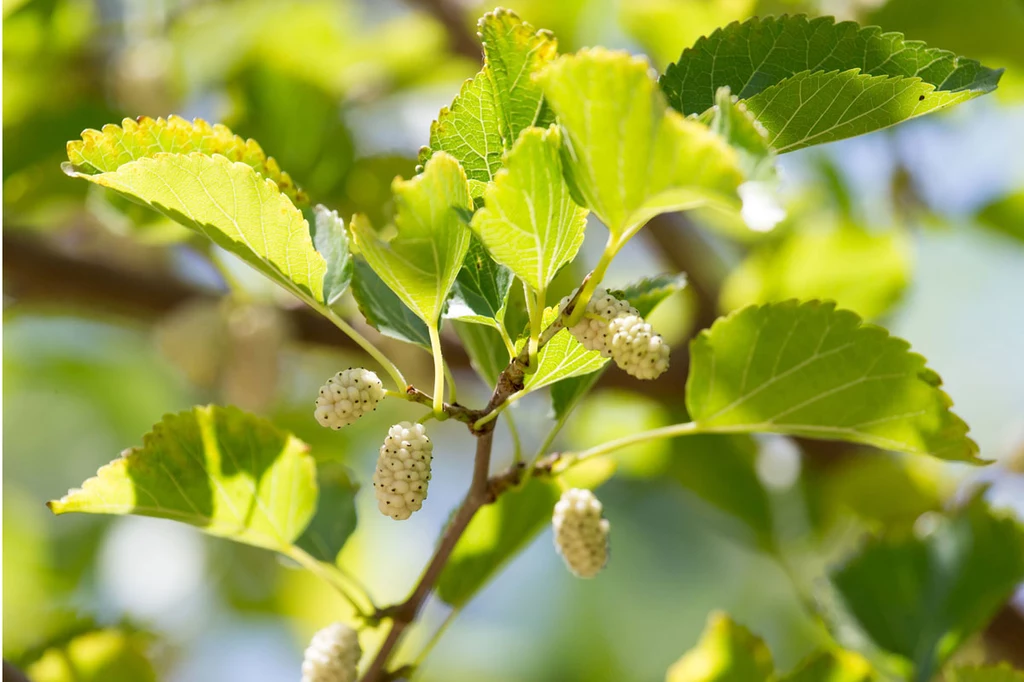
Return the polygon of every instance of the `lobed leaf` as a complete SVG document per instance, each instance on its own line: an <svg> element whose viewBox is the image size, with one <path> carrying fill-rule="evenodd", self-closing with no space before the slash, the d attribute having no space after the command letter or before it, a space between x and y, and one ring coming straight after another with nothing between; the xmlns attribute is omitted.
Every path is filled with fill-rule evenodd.
<svg viewBox="0 0 1024 682"><path fill-rule="evenodd" d="M285 549L300 536L314 514L317 502L316 467L306 444L267 421L231 407L205 406L165 417L143 440L143 446L124 451L121 457L99 469L98 474L60 499L47 503L54 513L130 514L170 519L197 526L208 533L252 545L277 550Z"/></svg>
<svg viewBox="0 0 1024 682"><path fill-rule="evenodd" d="M591 209L606 225L614 238L623 243L656 214L709 204L738 208L739 200L736 191L743 178L736 152L723 140L705 126L668 109L644 59L596 47L558 58L537 74L548 103L555 112L564 131L563 158L567 177L577 202Z"/></svg>
<svg viewBox="0 0 1024 682"><path fill-rule="evenodd" d="M881 647L912 660L919 670L931 670L986 624L1024 578L1024 529L1011 518L995 516L979 496L951 516L934 519L933 528L925 534L874 539L833 573L832 579L849 609L870 637Z"/></svg>
<svg viewBox="0 0 1024 682"><path fill-rule="evenodd" d="M929 92L964 93L967 99L994 90L1002 73L947 51L928 47L924 42L907 40L900 33L884 32L878 27L861 27L854 22L836 22L831 16L809 19L803 15L754 18L742 23L735 22L700 39L691 47L684 50L678 61L667 68L659 81L671 107L684 114L700 114L712 106L718 89L726 85L741 99L746 100L804 72L845 72L855 69L862 75L917 81Z"/></svg>
<svg viewBox="0 0 1024 682"><path fill-rule="evenodd" d="M324 303L324 279L327 268L324 258L314 249L309 227L302 214L271 180L267 180L246 164L232 161L221 155L159 153L120 165L116 170L91 175L72 171L73 175L141 202L176 221L201 233L223 248L237 255L256 269L310 303Z"/></svg>
<svg viewBox="0 0 1024 682"><path fill-rule="evenodd" d="M834 303L790 301L746 308L718 321L691 343L692 368L686 386L686 405L692 418L702 432L769 432L862 443L894 451L930 455L944 459L977 462L977 445L967 436L968 426L950 410L951 402L940 387L941 380L920 355L910 352L908 342L891 336L881 327L864 324L855 313L836 309Z"/></svg>
<svg viewBox="0 0 1024 682"><path fill-rule="evenodd" d="M83 131L81 140L67 142L68 163L64 170L71 175L92 175L111 172L130 162L143 158L151 158L163 153L221 155L232 161L246 164L266 179L273 180L284 194L297 204L305 204L309 198L296 186L289 175L281 170L273 157L268 157L256 141L240 137L222 124L211 125L202 119L189 120L173 115L165 119L142 116L135 120L125 117L121 126L106 124L101 131L90 129Z"/></svg>
<svg viewBox="0 0 1024 682"><path fill-rule="evenodd" d="M545 291L558 270L573 259L582 244L587 211L573 202L563 176L560 157L561 135L556 127L548 129L530 128L525 130L506 157L504 166L484 192L484 207L473 216L471 226L494 259L512 271L535 291Z"/></svg>
<svg viewBox="0 0 1024 682"><path fill-rule="evenodd" d="M557 51L557 42L551 33L543 30L537 31L509 10L498 9L483 15L478 26L484 49L485 62L482 71L464 83L459 93L450 106L443 109L431 127L429 144L420 151L420 163L424 165L437 150L447 152L462 164L470 181L489 182L501 167L503 153L512 147L521 130L534 125L546 126L553 118L543 105L542 93L531 77L543 64L553 59Z"/></svg>
<svg viewBox="0 0 1024 682"><path fill-rule="evenodd" d="M443 152L437 152L427 163L423 173L407 181L396 179L393 185L396 208L397 235L388 243L382 242L364 217L356 215L350 226L356 245L370 266L412 311L430 327L437 325L443 308L470 246L471 233L465 223L463 214L472 212L472 202L465 172L454 158Z"/></svg>

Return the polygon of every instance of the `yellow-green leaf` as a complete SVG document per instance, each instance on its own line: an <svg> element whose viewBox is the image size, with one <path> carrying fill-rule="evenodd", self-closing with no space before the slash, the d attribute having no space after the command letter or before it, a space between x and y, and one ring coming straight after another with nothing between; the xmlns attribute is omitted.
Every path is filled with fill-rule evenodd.
<svg viewBox="0 0 1024 682"><path fill-rule="evenodd" d="M710 615L704 632L698 644L669 668L666 678L667 682L767 682L773 676L774 668L771 653L764 641L733 621L725 613L715 612Z"/></svg>

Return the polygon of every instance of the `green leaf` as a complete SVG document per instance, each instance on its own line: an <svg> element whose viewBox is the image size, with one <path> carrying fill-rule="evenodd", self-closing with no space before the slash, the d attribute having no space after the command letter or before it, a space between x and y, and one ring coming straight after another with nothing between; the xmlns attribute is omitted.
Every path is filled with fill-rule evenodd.
<svg viewBox="0 0 1024 682"><path fill-rule="evenodd" d="M711 130L723 138L736 150L739 157L739 163L747 178L756 181L769 181L775 179L775 153L770 144L767 130L741 100L726 87L718 88L715 99L715 106L707 110L701 119L705 121Z"/></svg>
<svg viewBox="0 0 1024 682"><path fill-rule="evenodd" d="M355 259L354 274L352 282L352 293L360 311L369 324L382 334L389 337L417 345L429 351L430 347L429 333L426 324L411 311L363 259Z"/></svg>
<svg viewBox="0 0 1024 682"><path fill-rule="evenodd" d="M552 115L543 107L541 90L531 77L543 64L554 58L557 50L557 42L549 31L537 31L509 10L499 9L484 15L478 24L485 54L485 66L476 76L465 82L450 106L441 110L437 120L431 126L430 143L420 151L420 163L424 164L437 151L447 152L461 163L469 180L486 183L491 181L501 166L503 153L511 148L521 130L534 125L548 125Z"/></svg>
<svg viewBox="0 0 1024 682"><path fill-rule="evenodd" d="M347 289L352 279L353 265L350 251L348 234L343 222L335 211L331 211L321 204L317 204L312 211L312 221L307 216L307 222L313 226L312 236L315 247L326 263L323 297L325 303L329 306L335 305Z"/></svg>
<svg viewBox="0 0 1024 682"><path fill-rule="evenodd" d="M265 154L259 144L252 139L244 140L222 124L211 125L201 119L188 120L172 115L166 119L160 118L154 119L143 116L136 120L125 118L120 126L108 124L99 131L90 129L83 131L81 140L67 142L68 163L64 169L71 176L90 175L114 172L127 163L144 158L152 158L164 153L181 154L200 153L206 155L223 155L231 161L245 163L264 178L274 181L285 195L298 204L304 204L308 199L287 174L280 169L276 161Z"/></svg>
<svg viewBox="0 0 1024 682"><path fill-rule="evenodd" d="M468 354L473 368L489 388L493 386L501 372L508 366L511 358L498 330L494 327L454 320L453 326Z"/></svg>
<svg viewBox="0 0 1024 682"><path fill-rule="evenodd" d="M779 682L870 682L877 679L869 662L861 655L853 652L835 649L827 652L823 651L816 653L804 661L792 672L777 678Z"/></svg>
<svg viewBox="0 0 1024 682"><path fill-rule="evenodd" d="M848 71L803 72L784 80L746 101L749 110L768 131L769 143L780 153L869 133L976 97L988 91L970 90L936 90L934 86L914 78L900 78L864 75L857 68Z"/></svg>
<svg viewBox="0 0 1024 682"><path fill-rule="evenodd" d="M488 254L478 240L474 238L465 259L464 264L457 277L444 314L446 318L487 325L496 328L503 323L505 309L514 278L510 270L495 262Z"/></svg>
<svg viewBox="0 0 1024 682"><path fill-rule="evenodd" d="M357 521L355 499L359 486L352 481L348 469L339 462L324 462L317 465L317 474L319 494L315 514L295 544L320 561L334 563L345 542L355 529Z"/></svg>
<svg viewBox="0 0 1024 682"><path fill-rule="evenodd" d="M774 518L771 502L756 470L757 444L750 436L741 434L697 434L674 440L662 476L681 485L709 504L741 522L750 533L744 535L744 539L764 550L771 550L775 545Z"/></svg>
<svg viewBox="0 0 1024 682"><path fill-rule="evenodd" d="M504 166L484 192L484 207L473 216L471 226L494 259L508 268L535 291L545 291L558 270L573 259L582 244L587 212L573 201L563 175L560 157L561 137L557 128L546 129L532 128L525 130L506 157Z"/></svg>
<svg viewBox="0 0 1024 682"><path fill-rule="evenodd" d="M1024 190L1001 198L988 204L981 209L976 217L979 224L1024 243Z"/></svg>
<svg viewBox="0 0 1024 682"><path fill-rule="evenodd" d="M773 675L774 668L771 653L764 641L733 621L725 613L715 612L709 616L706 628L697 645L670 667L666 678L666 682L768 682Z"/></svg>
<svg viewBox="0 0 1024 682"><path fill-rule="evenodd" d="M903 231L896 229L873 233L854 225L845 225L835 229L812 229L789 234L779 243L773 243L754 250L739 266L730 273L722 290L721 303L723 310L733 310L752 304L786 300L791 298L808 299L816 298L832 300L866 318L875 318L889 310L900 298L910 280L911 248L908 237Z"/></svg>
<svg viewBox="0 0 1024 682"><path fill-rule="evenodd" d="M590 208L606 225L614 238L623 243L656 214L693 208L707 204L738 208L736 191L743 178L737 153L721 138L697 121L688 120L668 109L664 98L650 75L647 60L596 47L558 58L537 74L548 103L555 112L564 131L563 158L568 179L578 202Z"/></svg>
<svg viewBox="0 0 1024 682"><path fill-rule="evenodd" d="M948 672L949 682L1024 682L1024 672L1012 668L1006 663L992 667L954 668Z"/></svg>
<svg viewBox="0 0 1024 682"><path fill-rule="evenodd" d="M933 527L913 536L899 535L895 537L874 539L833 574L833 580L847 606L867 633L881 647L912 660L920 671L932 671L970 636L982 628L1012 594L1016 586L1024 577L1024 530L1013 519L995 516L979 496L949 517L930 517Z"/></svg>
<svg viewBox="0 0 1024 682"><path fill-rule="evenodd" d="M435 327L470 245L471 234L460 211L472 212L472 207L466 175L457 161L444 152L438 152L427 163L423 173L407 181L396 179L393 185L396 208L397 235L388 243L382 242L366 219L357 215L350 225L356 245L371 267L411 310L430 327Z"/></svg>
<svg viewBox="0 0 1024 682"><path fill-rule="evenodd" d="M603 369L581 376L573 377L558 381L551 385L552 417L557 421L569 414L577 405L580 398L588 392L597 382L603 374Z"/></svg>
<svg viewBox="0 0 1024 682"><path fill-rule="evenodd" d="M54 513L130 514L170 519L194 525L210 534L261 547L282 550L297 539L312 517L317 503L316 467L306 444L265 420L230 407L205 406L165 417L143 440L143 446L128 450L98 471L97 475L60 499L47 503Z"/></svg>
<svg viewBox="0 0 1024 682"><path fill-rule="evenodd" d="M505 564L531 541L550 521L553 508L560 496L560 488L555 481L533 477L522 488L505 492L496 503L485 506L476 514L457 544L438 581L438 596L449 605L457 608L467 603Z"/></svg>
<svg viewBox="0 0 1024 682"><path fill-rule="evenodd" d="M26 673L33 682L108 682L115 680L130 682L156 682L157 674L146 655L146 643L141 635L114 629L102 629L77 635L61 647L47 649L38 660L26 669Z"/></svg>
<svg viewBox="0 0 1024 682"><path fill-rule="evenodd" d="M161 153L122 164L116 170L90 175L71 170L71 174L135 199L206 236L223 248L237 255L256 269L310 303L315 304L324 302L324 278L327 267L323 257L314 249L308 225L302 214L271 180L267 180L248 165L217 155Z"/></svg>
<svg viewBox="0 0 1024 682"><path fill-rule="evenodd" d="M642 317L647 317L661 303L671 295L685 288L687 280L686 274L661 274L643 278L619 290L614 290L610 292L618 298L627 300L632 307L636 308Z"/></svg>
<svg viewBox="0 0 1024 682"><path fill-rule="evenodd" d="M836 309L832 302L789 302L748 307L719 320L691 343L692 368L686 386L687 409L702 432L769 432L862 443L894 451L930 455L943 459L977 462L977 445L967 437L968 426L950 410L951 403L937 374L926 367L924 358L910 351L908 343L875 326L864 324L855 313Z"/></svg>
<svg viewBox="0 0 1024 682"><path fill-rule="evenodd" d="M885 33L878 27L862 27L851 21L836 23L833 17L810 19L803 15L755 18L719 29L683 51L679 61L669 66L659 82L671 106L684 114L700 114L713 105L719 87L728 86L740 99L747 100L803 72L846 72L856 69L862 77L873 76L920 83L925 89L917 93L963 93L963 98L968 99L994 90L1003 71L989 69L973 60L958 57L950 52L926 46L923 42L905 40L900 33ZM803 99L814 97L813 81L806 81ZM778 134L779 130L765 123L771 132Z"/></svg>
<svg viewBox="0 0 1024 682"><path fill-rule="evenodd" d="M565 329L561 329L539 350L536 368L525 376L523 395L564 379L589 374L600 369L608 362L607 358L602 357L599 351L588 351ZM552 323L559 313L558 308L550 308L545 310L542 324L545 328ZM517 345L521 349L526 339L521 339Z"/></svg>

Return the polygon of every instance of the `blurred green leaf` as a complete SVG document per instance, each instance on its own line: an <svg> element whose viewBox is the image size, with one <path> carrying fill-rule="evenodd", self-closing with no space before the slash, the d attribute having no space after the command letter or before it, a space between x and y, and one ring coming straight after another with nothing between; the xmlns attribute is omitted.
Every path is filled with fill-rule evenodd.
<svg viewBox="0 0 1024 682"><path fill-rule="evenodd" d="M505 309L514 277L508 269L494 261L476 238L473 238L463 265L452 288L452 293L444 313L445 318L461 320L468 323L483 324L496 328L503 324Z"/></svg>
<svg viewBox="0 0 1024 682"><path fill-rule="evenodd" d="M589 396L573 417L568 434L574 449L581 450L642 431L662 427L672 422L666 407L655 399L636 392L621 390L602 390ZM664 473L668 465L670 442L663 439L655 439L620 449L611 455L618 463L618 470L636 476L654 477ZM567 382L559 382L552 387L552 401L557 405L555 388ZM585 381L599 373L594 373L574 380ZM611 420L608 415L616 415Z"/></svg>
<svg viewBox="0 0 1024 682"><path fill-rule="evenodd" d="M790 233L779 242L767 244L754 250L728 277L721 293L721 307L726 310L735 310L751 304L776 302L794 298L835 300L838 304L868 319L877 317L888 311L900 298L910 279L911 247L906 233L896 229L875 233L849 224L834 229L810 229Z"/></svg>
<svg viewBox="0 0 1024 682"><path fill-rule="evenodd" d="M847 606L864 629L879 646L914 661L920 679L930 679L930 674L973 633L983 628L1024 577L1024 530L1013 519L995 516L978 495L963 508L946 517L934 516L921 521L934 524L933 528L923 527L912 537L882 537L874 539L833 573L832 577Z"/></svg>
<svg viewBox="0 0 1024 682"><path fill-rule="evenodd" d="M709 616L706 628L698 644L669 668L665 682L768 682L773 676L774 668L771 653L764 641L733 621L725 613L715 612Z"/></svg>
<svg viewBox="0 0 1024 682"><path fill-rule="evenodd" d="M954 668L948 672L949 682L1024 682L1024 672L1012 668L1007 664L997 666L968 668L966 667Z"/></svg>
<svg viewBox="0 0 1024 682"><path fill-rule="evenodd" d="M535 291L546 291L556 273L574 258L583 242L587 211L574 203L563 176L560 156L561 136L557 128L546 129L532 128L526 129L506 156L504 166L485 190L484 205L473 217L471 226L494 259L509 269Z"/></svg>
<svg viewBox="0 0 1024 682"><path fill-rule="evenodd" d="M485 60L483 69L473 78L466 82L450 106L442 109L431 128L429 145L420 151L420 162L425 163L436 151L446 151L462 164L470 181L490 182L502 165L503 152L511 148L521 130L534 125L548 125L552 116L542 108L542 93L530 76L556 55L557 43L549 31L538 31L508 10L497 9L484 15L478 25L483 44Z"/></svg>
<svg viewBox="0 0 1024 682"><path fill-rule="evenodd" d="M457 544L438 581L438 596L448 604L456 608L464 605L514 556L534 538L550 520L553 508L561 495L558 483L534 476L522 488L504 493L496 503L483 507L476 515Z"/></svg>
<svg viewBox="0 0 1024 682"><path fill-rule="evenodd" d="M837 649L832 651L816 653L798 665L796 669L789 673L776 678L780 682L869 682L878 679L869 662L862 656L856 653Z"/></svg>
<svg viewBox="0 0 1024 682"><path fill-rule="evenodd" d="M26 673L33 682L110 682L114 680L126 682L156 682L157 676L145 653L145 644L139 635L112 629L105 629L82 634L74 638L64 647L46 650L40 659L27 668Z"/></svg>
<svg viewBox="0 0 1024 682"><path fill-rule="evenodd" d="M736 152L705 126L669 110L649 71L648 61L624 53L595 48L557 59L538 74L547 101L557 115L564 132L563 159L574 198L597 215L621 244L655 215L709 204L738 208L737 186L743 181Z"/></svg>
<svg viewBox="0 0 1024 682"><path fill-rule="evenodd" d="M349 245L349 238L343 222L336 211L330 211L324 206L317 203L312 212L312 216L307 217L307 222L313 226L312 235L314 247L324 260L326 265L323 298L328 307L335 305L347 289L352 279L353 265Z"/></svg>
<svg viewBox="0 0 1024 682"><path fill-rule="evenodd" d="M977 445L967 436L968 426L950 410L951 402L940 387L941 379L925 365L925 358L909 351L909 344L881 328L865 324L852 312L837 309L832 302L788 302L748 307L719 320L691 343L692 368L686 385L686 402L690 415L702 432L769 432L862 443L889 450L930 455L943 459L977 462Z"/></svg>
<svg viewBox="0 0 1024 682"><path fill-rule="evenodd" d="M976 216L978 223L995 231L1013 238L1024 243L1024 191L1020 191L998 199L988 204L981 209Z"/></svg>
<svg viewBox="0 0 1024 682"><path fill-rule="evenodd" d="M552 415L555 420L563 419L577 404L580 398L594 386L603 373L603 368L588 374L561 380L551 384Z"/></svg>
<svg viewBox="0 0 1024 682"><path fill-rule="evenodd" d="M48 505L55 514L74 512L98 514L130 514L171 519L196 526L211 534L278 551L286 548L299 537L315 511L317 500L316 467L306 445L291 434L279 430L270 422L233 408L207 406L168 416L143 438L143 446L125 451L122 456L101 468L97 475Z"/></svg>
<svg viewBox="0 0 1024 682"><path fill-rule="evenodd" d="M669 67L659 81L672 107L685 114L700 114L713 105L718 87L729 86L768 130L771 144L781 152L870 132L995 90L1001 73L947 51L931 48L918 41L906 41L900 33L883 33L879 27L863 28L852 22L835 23L834 17L809 18L800 15L749 19L717 30L684 51L678 61Z"/></svg>
<svg viewBox="0 0 1024 682"><path fill-rule="evenodd" d="M355 498L359 485L352 481L347 467L337 462L322 462L317 464L317 485L319 492L315 513L300 537L295 541L296 545L320 561L334 563L345 542L356 528L357 521Z"/></svg>
<svg viewBox="0 0 1024 682"><path fill-rule="evenodd" d="M103 126L102 131L88 130L83 131L81 140L67 142L67 153L70 167L65 169L71 176L85 176L114 172L130 162L146 158L153 158L165 153L185 155L199 153L208 156L218 154L232 161L246 164L263 177L273 181L284 194L295 203L302 204L307 200L303 192L297 188L289 175L281 170L276 160L266 155L256 141L243 139L225 126L218 124L212 125L201 119L188 120L172 115L166 119L141 117L136 121L129 118L124 119L121 126L110 124Z"/></svg>
<svg viewBox="0 0 1024 682"><path fill-rule="evenodd" d="M448 296L461 268L470 245L471 234L460 211L473 211L465 173L456 160L444 152L438 152L426 165L423 173L409 180L396 179L393 188L397 210L395 221L398 234L387 243L382 242L363 216L355 215L350 226L356 246L373 269L414 313L430 327L436 327Z"/></svg>
<svg viewBox="0 0 1024 682"><path fill-rule="evenodd" d="M360 311L370 325L386 336L417 345L425 349L430 349L429 333L425 323L411 311L376 273L364 259L356 258L354 268L354 276L352 282L352 292Z"/></svg>
<svg viewBox="0 0 1024 682"><path fill-rule="evenodd" d="M689 45L702 36L709 34L717 28L748 17L753 14L757 4L756 0L631 0L620 5L620 15L623 26L645 49L659 68L663 68L678 57L683 46Z"/></svg>
<svg viewBox="0 0 1024 682"><path fill-rule="evenodd" d="M314 249L308 225L302 214L278 188L274 181L266 179L248 165L232 162L226 157L219 155L161 153L153 157L143 157L119 166L116 170L91 175L69 170L70 174L136 199L208 237L218 245L243 259L257 270L311 304L323 303L326 265L322 256Z"/></svg>

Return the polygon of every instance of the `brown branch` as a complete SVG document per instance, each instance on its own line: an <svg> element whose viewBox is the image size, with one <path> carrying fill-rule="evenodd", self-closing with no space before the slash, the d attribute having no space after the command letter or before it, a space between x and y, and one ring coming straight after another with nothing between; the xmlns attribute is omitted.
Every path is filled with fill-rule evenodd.
<svg viewBox="0 0 1024 682"><path fill-rule="evenodd" d="M473 475L469 490L462 504L443 535L439 544L424 573L408 599L403 603L380 612L377 617L392 617L392 625L380 649L363 677L361 682L377 682L388 677L385 672L390 657L406 629L414 620L427 597L433 589L458 541L479 509L493 500L489 493L488 477L493 440L493 421L490 428L477 437Z"/></svg>
<svg viewBox="0 0 1024 682"><path fill-rule="evenodd" d="M2 663L2 679L6 682L29 682L28 677L23 673L5 660Z"/></svg>
<svg viewBox="0 0 1024 682"><path fill-rule="evenodd" d="M482 56L482 50L476 36L467 23L462 8L458 2L447 2L443 0L410 0L411 4L418 6L439 21L444 27L453 51L469 59L480 60Z"/></svg>

